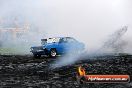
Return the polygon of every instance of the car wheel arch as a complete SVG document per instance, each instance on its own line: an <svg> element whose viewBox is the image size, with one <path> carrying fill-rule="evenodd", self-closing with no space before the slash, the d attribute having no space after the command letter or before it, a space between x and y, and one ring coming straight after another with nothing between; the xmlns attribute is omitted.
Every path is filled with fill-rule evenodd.
<svg viewBox="0 0 132 88"><path fill-rule="evenodd" d="M52 50L56 50L57 53L57 49L55 48L51 48L50 51Z"/></svg>

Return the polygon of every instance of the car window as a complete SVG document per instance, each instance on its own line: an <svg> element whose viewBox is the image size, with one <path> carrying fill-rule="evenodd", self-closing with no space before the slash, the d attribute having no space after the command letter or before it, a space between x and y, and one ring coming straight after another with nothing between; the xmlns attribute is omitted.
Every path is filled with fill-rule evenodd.
<svg viewBox="0 0 132 88"><path fill-rule="evenodd" d="M65 38L61 38L60 41L60 43L66 43L67 41L67 39Z"/></svg>
<svg viewBox="0 0 132 88"><path fill-rule="evenodd" d="M73 38L67 38L67 42L73 43L71 42L75 42L77 41Z"/></svg>
<svg viewBox="0 0 132 88"><path fill-rule="evenodd" d="M41 41L41 44L44 45L48 42L46 41Z"/></svg>

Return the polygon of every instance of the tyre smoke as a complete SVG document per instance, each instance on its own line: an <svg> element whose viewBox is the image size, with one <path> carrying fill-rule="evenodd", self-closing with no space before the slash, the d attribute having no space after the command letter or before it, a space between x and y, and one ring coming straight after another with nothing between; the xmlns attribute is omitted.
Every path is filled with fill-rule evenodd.
<svg viewBox="0 0 132 88"><path fill-rule="evenodd" d="M26 0L0 0L0 29L3 28L23 28L24 24L28 24L30 29L24 34L17 38L15 41L10 38L10 33L6 33L1 36L3 37L0 37L0 50L1 48L0 53L7 53L5 52L16 54L30 54L30 47L33 46L39 46L40 44L40 40L46 37L65 37L63 36L73 37L81 42L84 42L86 46L88 53L94 52L102 46L104 50L101 51L105 51L109 46L109 51L113 52L120 51L129 51L130 48L121 49L120 47L126 47L128 44L131 45L131 43L129 43L131 38L126 40L127 39L119 39L116 44L115 42L111 47L111 43L104 43L104 47L102 41L103 39L117 28L121 27L123 25L128 25L131 30L132 26L131 22L132 10L128 7L131 7L131 1L129 0L82 0L84 1L78 0ZM130 30L129 31L127 35L131 35L132 31ZM113 37L113 35L109 37Z"/></svg>
<svg viewBox="0 0 132 88"><path fill-rule="evenodd" d="M127 44L125 40L122 39L123 35L127 32L128 29L127 26L124 26L124 27L118 30L111 35L109 36L108 40L106 40L100 49L100 53L101 52L105 53L103 52L108 53L123 53L124 51L125 46L128 46L125 44Z"/></svg>
<svg viewBox="0 0 132 88"><path fill-rule="evenodd" d="M56 68L68 65L73 64L80 60L87 59L91 59L92 57L96 58L95 57L107 55L116 55L122 53L124 53L125 47L127 46L127 42L123 40L122 39L123 35L127 32L128 29L127 26L124 26L124 27L118 30L108 37L108 40L105 41L103 45L99 48L91 52L90 53L85 51L85 52L82 53L77 55L78 54L74 55L67 55L61 58L58 59L60 60L57 60L52 66L51 64L51 68Z"/></svg>

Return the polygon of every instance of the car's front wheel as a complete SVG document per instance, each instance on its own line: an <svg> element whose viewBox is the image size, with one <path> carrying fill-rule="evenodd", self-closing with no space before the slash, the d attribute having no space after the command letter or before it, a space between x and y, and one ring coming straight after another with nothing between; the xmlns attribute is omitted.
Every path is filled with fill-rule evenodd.
<svg viewBox="0 0 132 88"><path fill-rule="evenodd" d="M51 49L50 52L50 56L52 57L56 57L57 53L56 49Z"/></svg>

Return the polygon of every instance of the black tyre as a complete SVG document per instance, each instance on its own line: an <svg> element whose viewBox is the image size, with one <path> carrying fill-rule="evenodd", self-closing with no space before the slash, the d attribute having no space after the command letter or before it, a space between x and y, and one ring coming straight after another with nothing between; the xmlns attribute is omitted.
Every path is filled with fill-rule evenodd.
<svg viewBox="0 0 132 88"><path fill-rule="evenodd" d="M56 57L57 53L56 49L51 49L50 52L50 56L52 57Z"/></svg>
<svg viewBox="0 0 132 88"><path fill-rule="evenodd" d="M42 55L33 54L34 56L34 58L40 58L41 56Z"/></svg>

